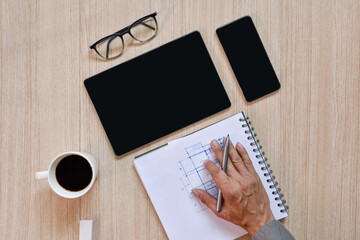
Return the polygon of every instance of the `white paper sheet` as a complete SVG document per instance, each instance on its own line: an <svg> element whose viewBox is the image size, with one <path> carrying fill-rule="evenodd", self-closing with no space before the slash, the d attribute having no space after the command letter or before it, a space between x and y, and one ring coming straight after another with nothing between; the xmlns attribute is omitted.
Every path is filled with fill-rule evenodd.
<svg viewBox="0 0 360 240"><path fill-rule="evenodd" d="M253 147L249 145L251 141L247 139L248 135L244 132L246 129L242 127L243 122L238 121L243 115L237 114L200 131L180 139L168 143L168 145L140 157L134 161L134 164L170 240L171 239L234 239L247 233L240 227L219 218L209 209L197 200L190 191L194 188L200 188L204 189L214 196L217 196L217 188L206 169L203 166L203 161L209 159L218 164L216 159L211 151L209 144L212 139L216 139L220 142L228 133L233 143L240 142L247 150L251 159L256 163L258 162L253 151ZM279 219L287 216L287 212L281 213L272 191L269 187L272 183L265 182L268 177L263 176L264 172L259 164L253 164L260 177L267 192L270 197L271 208L276 219Z"/></svg>

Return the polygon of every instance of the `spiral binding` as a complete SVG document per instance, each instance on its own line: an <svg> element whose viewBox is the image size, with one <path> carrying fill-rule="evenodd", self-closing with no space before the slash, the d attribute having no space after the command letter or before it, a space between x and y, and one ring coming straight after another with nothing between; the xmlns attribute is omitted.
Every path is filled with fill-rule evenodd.
<svg viewBox="0 0 360 240"><path fill-rule="evenodd" d="M275 176L271 175L273 171L269 168L270 166L271 165L267 163L267 158L263 157L265 153L261 150L262 148L263 147L259 145L259 140L255 139L257 135L253 132L254 128L252 127L248 117L242 112L243 118L238 119L241 122L245 122L241 124L243 128L247 128L249 130L245 130L246 135L247 134L251 134L246 138L253 141L249 145L253 147L253 152L258 153L255 158L259 159L257 163L261 166L261 170L264 171L264 175L265 177L269 177L266 181L273 184L269 186L272 190L273 188L272 194L277 197L273 198L279 203L277 205L280 209L281 207L280 212L282 213L287 212L289 207L286 204L285 206L286 202L283 198L283 194L281 193L281 189L277 187L278 183L279 182L273 181L275 180Z"/></svg>

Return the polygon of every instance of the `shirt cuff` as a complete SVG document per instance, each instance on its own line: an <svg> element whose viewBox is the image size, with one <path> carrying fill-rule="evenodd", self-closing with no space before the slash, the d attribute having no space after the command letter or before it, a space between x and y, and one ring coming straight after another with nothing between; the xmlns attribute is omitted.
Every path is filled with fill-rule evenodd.
<svg viewBox="0 0 360 240"><path fill-rule="evenodd" d="M294 238L291 234L280 222L276 220L273 220L264 225L253 235L252 240L294 240Z"/></svg>

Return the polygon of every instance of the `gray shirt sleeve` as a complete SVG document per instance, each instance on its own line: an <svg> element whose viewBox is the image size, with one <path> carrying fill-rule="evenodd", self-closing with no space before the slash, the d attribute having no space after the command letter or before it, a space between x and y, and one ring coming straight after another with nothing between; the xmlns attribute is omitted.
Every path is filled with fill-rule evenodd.
<svg viewBox="0 0 360 240"><path fill-rule="evenodd" d="M280 222L276 220L273 220L264 225L253 235L252 240L294 240L294 238L291 234Z"/></svg>

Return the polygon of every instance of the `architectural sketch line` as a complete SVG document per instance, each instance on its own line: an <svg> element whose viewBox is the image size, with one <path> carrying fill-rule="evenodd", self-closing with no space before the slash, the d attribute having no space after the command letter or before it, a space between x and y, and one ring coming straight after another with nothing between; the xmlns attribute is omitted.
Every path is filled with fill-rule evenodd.
<svg viewBox="0 0 360 240"><path fill-rule="evenodd" d="M179 162L180 180L183 186L183 189L186 193L190 199L194 199L194 206L197 212L205 211L206 207L204 206L196 199L191 190L196 188L198 189L202 189L206 191L213 196L217 198L218 189L215 183L208 172L203 165L203 162L208 159L212 161L219 167L221 167L215 156L209 144L203 144L200 142L184 149L186 153L187 157ZM217 139L222 147L222 141L224 137Z"/></svg>

